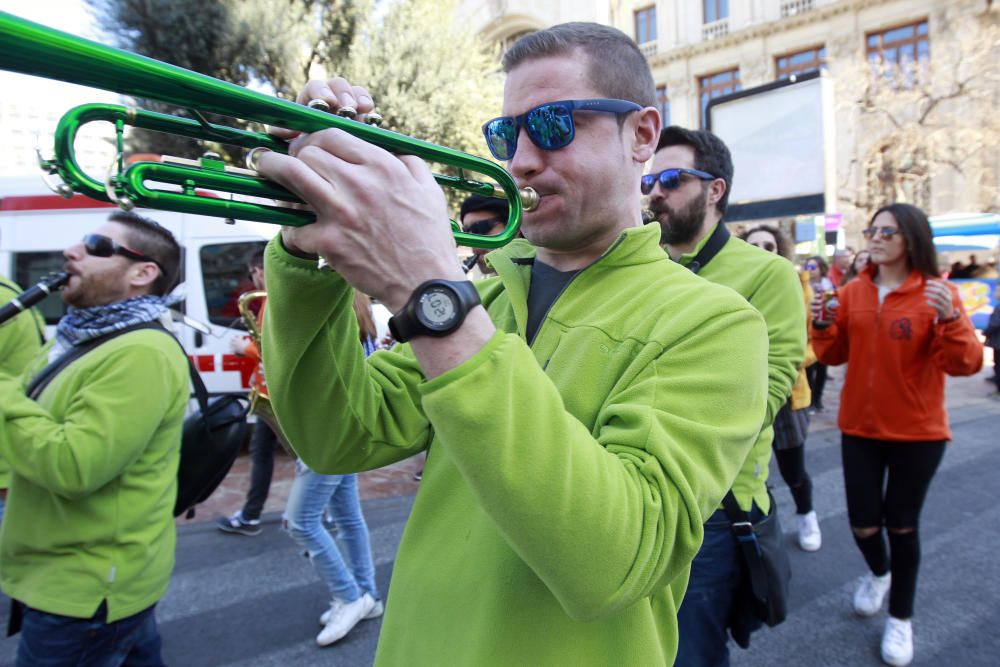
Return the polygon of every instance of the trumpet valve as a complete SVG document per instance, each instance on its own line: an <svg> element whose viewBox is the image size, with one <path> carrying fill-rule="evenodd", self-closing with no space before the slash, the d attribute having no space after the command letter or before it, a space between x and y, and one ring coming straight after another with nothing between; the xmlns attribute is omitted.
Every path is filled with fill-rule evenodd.
<svg viewBox="0 0 1000 667"><path fill-rule="evenodd" d="M261 153L272 149L262 146L258 146L251 149L247 154L245 160L247 168L256 173L258 169L257 159Z"/></svg>
<svg viewBox="0 0 1000 667"><path fill-rule="evenodd" d="M330 111L330 107L328 103L321 99L312 99L306 104L310 108L329 113Z"/></svg>
<svg viewBox="0 0 1000 667"><path fill-rule="evenodd" d="M357 111L354 107L348 106L343 106L337 109L337 115L343 117L353 120L357 118Z"/></svg>
<svg viewBox="0 0 1000 667"><path fill-rule="evenodd" d="M376 126L380 126L383 121L383 116L375 111L372 111L365 115L365 122L370 125Z"/></svg>

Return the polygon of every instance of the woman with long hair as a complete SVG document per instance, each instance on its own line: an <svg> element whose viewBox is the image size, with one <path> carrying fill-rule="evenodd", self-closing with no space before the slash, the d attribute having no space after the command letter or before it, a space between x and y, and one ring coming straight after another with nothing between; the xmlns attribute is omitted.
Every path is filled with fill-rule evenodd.
<svg viewBox="0 0 1000 667"><path fill-rule="evenodd" d="M841 280L840 286L845 285L852 280L857 278L865 269L869 261L869 254L867 250L860 250L855 256Z"/></svg>
<svg viewBox="0 0 1000 667"><path fill-rule="evenodd" d="M822 537L816 513L813 507L812 480L805 468L804 445L808 435L809 421L808 409L811 403L810 389L806 375L807 368L817 360L812 349L807 343L806 355L788 401L777 413L773 424L774 436L772 447L779 471L789 489L796 507L798 540L799 547L806 552L816 551L821 547ZM768 225L759 225L741 234L741 238L752 245L792 260L792 246L788 239L778 228ZM803 271L799 273L803 291L804 308L808 306L813 294L808 272Z"/></svg>
<svg viewBox="0 0 1000 667"><path fill-rule="evenodd" d="M882 660L891 665L909 665L913 656L911 621L920 555L918 523L925 496L951 437L944 397L945 375L966 376L980 371L984 352L954 286L940 279L929 222L923 211L908 204L892 204L877 210L864 233L869 242L870 262L864 273L840 289L838 306L827 322L819 319L823 310L819 297L811 303L814 330L813 345L820 360L832 365L848 364L840 405L839 426L842 433L842 457L849 520L856 543L870 570L859 582L853 598L854 612L863 617L879 613L886 593L889 597L889 613L881 644Z"/></svg>
<svg viewBox="0 0 1000 667"><path fill-rule="evenodd" d="M306 550L317 572L330 592L331 607L319 617L323 629L316 638L317 645L326 646L340 640L361 620L376 618L384 612L375 581L375 571L370 546L368 529L360 505L357 474L327 475L315 473L299 459L296 465L296 474L283 517L285 528L298 545ZM353 305L359 326L359 341L368 356L376 350L376 328L371 310L371 300L365 295L356 291ZM338 535L347 552L346 564L336 543L323 524L324 513L328 508Z"/></svg>
<svg viewBox="0 0 1000 667"><path fill-rule="evenodd" d="M829 268L827 263L821 256L811 256L805 262L803 268L809 274L810 284L814 296L821 295L834 290L835 286L828 277ZM807 368L807 378L811 394L811 410L821 413L824 409L822 398L827 378L827 365L818 360Z"/></svg>

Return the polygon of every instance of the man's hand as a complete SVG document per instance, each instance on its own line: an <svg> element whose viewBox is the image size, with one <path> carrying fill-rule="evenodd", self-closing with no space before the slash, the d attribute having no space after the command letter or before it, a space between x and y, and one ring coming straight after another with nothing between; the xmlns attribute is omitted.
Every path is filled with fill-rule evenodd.
<svg viewBox="0 0 1000 667"><path fill-rule="evenodd" d="M952 294L950 290L944 282L940 280L927 280L925 287L925 297L928 304L935 309L938 319L942 321L949 321L955 318L958 314L955 309L952 302Z"/></svg>
<svg viewBox="0 0 1000 667"><path fill-rule="evenodd" d="M237 336L230 339L229 344L231 352L240 356L245 356L251 340L245 336Z"/></svg>
<svg viewBox="0 0 1000 667"><path fill-rule="evenodd" d="M413 156L397 156L340 130L331 129L293 138L287 156L267 151L258 158L260 175L277 182L299 195L317 214L316 224L282 230L282 238L289 250L319 254L353 286L383 302L393 313L399 311L417 286L430 278L463 280L450 227L445 197L425 162ZM323 99L333 108L356 104L360 114L373 108L367 92L339 78L324 82L310 82L298 100Z"/></svg>

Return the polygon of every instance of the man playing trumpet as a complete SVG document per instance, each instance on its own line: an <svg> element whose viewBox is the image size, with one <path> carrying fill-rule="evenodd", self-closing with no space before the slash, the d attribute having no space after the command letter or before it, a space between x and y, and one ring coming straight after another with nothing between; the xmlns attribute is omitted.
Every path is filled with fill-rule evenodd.
<svg viewBox="0 0 1000 667"><path fill-rule="evenodd" d="M270 293L263 354L278 420L305 463L324 474L374 469L428 450L425 474L399 549L376 661L381 664L672 664L677 645L676 614L705 522L732 483L760 428L765 409L767 336L761 316L734 292L708 283L668 259L659 247L659 225L641 225L639 179L657 144L660 126L650 68L632 40L616 29L592 24L564 24L523 37L505 55L504 115L484 125L487 143L522 187L531 186L542 196L538 208L524 217L523 236L489 256L499 276L471 285L457 264L444 196L421 159L393 155L336 129L293 138L288 156L267 152L259 158L260 173L295 191L317 211L317 223L284 231L266 248L265 267ZM392 325L400 345L364 359L351 306L353 287L376 297L394 313ZM318 98L365 113L374 107L366 90L340 79L309 82L298 101Z"/></svg>

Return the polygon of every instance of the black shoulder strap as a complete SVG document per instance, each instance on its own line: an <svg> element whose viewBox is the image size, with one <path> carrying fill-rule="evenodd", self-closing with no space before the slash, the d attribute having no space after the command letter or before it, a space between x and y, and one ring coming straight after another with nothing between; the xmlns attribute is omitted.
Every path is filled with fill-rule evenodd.
<svg viewBox="0 0 1000 667"><path fill-rule="evenodd" d="M765 601L768 597L768 588L767 575L764 569L761 550L753 524L748 513L743 511L739 506L731 489L723 499L723 506L731 524L731 529L741 549L748 571L752 593L758 600ZM772 511L776 511L772 504Z"/></svg>
<svg viewBox="0 0 1000 667"><path fill-rule="evenodd" d="M35 324L41 346L46 342L43 328L38 323L38 319L31 314L32 320ZM13 293L15 298L21 293L15 286L0 279L0 286L9 290Z"/></svg>
<svg viewBox="0 0 1000 667"><path fill-rule="evenodd" d="M729 239L730 235L724 222L720 220L709 239L695 257L685 266L690 270L696 274L703 268L718 254Z"/></svg>
<svg viewBox="0 0 1000 667"><path fill-rule="evenodd" d="M72 362L104 343L126 333L142 329L158 329L173 338L181 346L180 342L157 321L142 323L115 331L99 338L94 339L80 346L76 346L53 361L31 380L26 389L26 395L35 400L56 375ZM204 412L208 402L207 391L204 384L190 359L181 347L188 362L191 379L199 405Z"/></svg>

